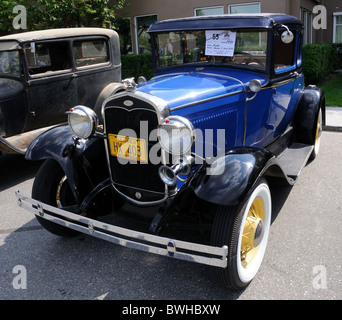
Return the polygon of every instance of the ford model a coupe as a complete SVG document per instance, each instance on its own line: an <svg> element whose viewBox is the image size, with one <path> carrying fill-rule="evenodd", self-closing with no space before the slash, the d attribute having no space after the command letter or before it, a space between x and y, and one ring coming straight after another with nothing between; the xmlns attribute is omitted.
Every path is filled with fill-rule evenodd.
<svg viewBox="0 0 342 320"><path fill-rule="evenodd" d="M225 285L234 288L244 288L255 276L263 260L270 229L272 211L270 185L279 180L292 185L309 159L315 158L319 150L325 103L324 93L313 85L305 87L302 71L302 23L294 17L277 14L259 15L233 15L198 17L164 21L151 25L150 32L155 76L150 80L139 79L138 85L131 79L123 80L125 91L113 95L103 102L101 119L90 109L84 106L76 106L68 112L69 126L58 127L42 135L32 143L26 154L26 159L37 160L47 159L35 177L31 199L17 191L18 203L36 214L38 221L48 230L59 235L82 232L122 245L158 254L213 266L214 275ZM188 226L192 232L184 232Z"/></svg>
<svg viewBox="0 0 342 320"><path fill-rule="evenodd" d="M63 123L67 123L66 111L76 104L85 104L89 107L94 108L100 113L102 102L106 98L118 88L122 88L119 39L117 33L113 30L98 28L75 28L71 29L57 29L27 32L0 37L0 152L19 154L24 154L28 146L35 138L52 126Z"/></svg>

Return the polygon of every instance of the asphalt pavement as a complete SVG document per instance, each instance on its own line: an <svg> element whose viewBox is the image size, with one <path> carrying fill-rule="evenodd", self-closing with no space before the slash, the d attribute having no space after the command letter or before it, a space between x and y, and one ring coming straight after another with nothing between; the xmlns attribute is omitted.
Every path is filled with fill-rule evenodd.
<svg viewBox="0 0 342 320"><path fill-rule="evenodd" d="M264 261L255 279L245 290L236 292L230 291L220 286L211 276L209 267L197 264L154 255L125 248L85 235L81 235L70 239L60 238L49 233L40 226L32 214L18 207L14 193L17 188L24 194L30 195L34 177L41 163L29 162L19 156L1 156L0 162L0 300L128 300L133 302L137 300L260 300L313 300L342 300L342 243L341 239L342 221L342 204L341 197L342 175L342 132L325 130L322 135L321 151L316 159L305 167L295 186L291 187L281 186L272 189L273 209L274 215L267 249ZM327 109L327 125L337 128L342 127L342 108Z"/></svg>

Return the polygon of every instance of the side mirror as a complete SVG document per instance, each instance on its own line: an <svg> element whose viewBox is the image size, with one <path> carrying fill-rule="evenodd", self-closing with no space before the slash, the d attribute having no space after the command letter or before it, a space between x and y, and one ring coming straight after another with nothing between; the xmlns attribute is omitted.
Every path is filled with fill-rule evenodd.
<svg viewBox="0 0 342 320"><path fill-rule="evenodd" d="M286 30L282 33L281 38L282 42L286 44L288 44L292 42L294 38L294 36L292 32L291 32L287 26L283 25L280 26L286 28Z"/></svg>

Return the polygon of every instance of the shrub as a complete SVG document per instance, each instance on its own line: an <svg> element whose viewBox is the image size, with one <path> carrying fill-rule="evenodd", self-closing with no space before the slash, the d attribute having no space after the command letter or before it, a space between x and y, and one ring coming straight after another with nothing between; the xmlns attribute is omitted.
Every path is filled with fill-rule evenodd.
<svg viewBox="0 0 342 320"><path fill-rule="evenodd" d="M146 53L142 54L136 55L129 54L131 55L123 55L121 56L122 68L122 79L134 77L136 81L137 80L139 76L143 76L147 78L148 79L152 78L153 75L152 56L150 53Z"/></svg>
<svg viewBox="0 0 342 320"><path fill-rule="evenodd" d="M317 44L308 44L303 46L303 62L302 66L306 84L316 84L324 80L327 76L331 74L334 69L338 67L339 59L337 49L337 45L332 43L321 43Z"/></svg>

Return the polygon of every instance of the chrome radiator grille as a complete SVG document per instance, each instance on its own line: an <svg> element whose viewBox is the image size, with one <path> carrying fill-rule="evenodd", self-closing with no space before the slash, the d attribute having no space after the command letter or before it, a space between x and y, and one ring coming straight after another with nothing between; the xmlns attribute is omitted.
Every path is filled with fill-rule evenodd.
<svg viewBox="0 0 342 320"><path fill-rule="evenodd" d="M130 96L122 96L107 102L104 108L104 118L105 130L107 137L107 149L110 169L114 185L120 189L120 191L131 197L135 198L136 191L143 191L139 193L144 195L144 190L148 193L154 193L155 195L148 194L148 200L157 200L161 198L165 195L165 187L158 174L158 170L162 163L152 164L149 157L151 148L158 143L155 139L149 141L150 134L158 125L158 116L153 106L146 102ZM141 158L136 158L135 161L126 161L124 165L122 160L110 150L114 148L111 141L111 137L119 135L122 137L122 131L125 137L133 135L134 139L142 139L146 142L145 157L146 161L139 161Z"/></svg>

